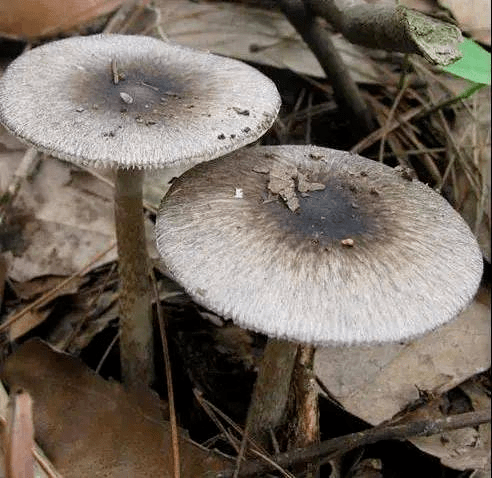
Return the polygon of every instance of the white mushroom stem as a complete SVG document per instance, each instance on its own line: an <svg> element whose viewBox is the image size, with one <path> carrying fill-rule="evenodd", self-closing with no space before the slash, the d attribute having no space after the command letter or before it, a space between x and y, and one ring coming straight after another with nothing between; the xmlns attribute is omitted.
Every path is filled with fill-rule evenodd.
<svg viewBox="0 0 492 478"><path fill-rule="evenodd" d="M115 193L115 216L119 263L120 296L119 301L121 370L123 382L130 387L148 386L154 378L152 327L152 314L150 294L149 263L145 236L144 217L142 207L142 190L144 174L143 170L131 170L119 169L116 176Z"/></svg>
<svg viewBox="0 0 492 478"><path fill-rule="evenodd" d="M247 434L257 443L268 448L270 441L270 432L275 430L283 420L288 397L291 379L297 351L297 344L285 340L269 339L265 349L262 361L259 370L247 416L246 427Z"/></svg>

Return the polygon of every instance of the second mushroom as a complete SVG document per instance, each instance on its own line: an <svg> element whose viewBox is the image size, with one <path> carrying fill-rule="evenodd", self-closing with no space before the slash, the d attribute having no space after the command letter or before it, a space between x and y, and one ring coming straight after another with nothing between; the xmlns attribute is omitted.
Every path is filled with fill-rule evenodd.
<svg viewBox="0 0 492 478"><path fill-rule="evenodd" d="M244 149L219 159L195 166L175 181L162 202L156 225L158 250L174 276L199 304L245 328L264 333L270 337L259 373L247 422L248 431L263 444L282 419L298 343L317 345L370 344L404 340L425 333L453 319L474 298L482 273L482 256L472 232L456 211L439 195L428 187L387 166L349 153L311 146L278 146Z"/></svg>

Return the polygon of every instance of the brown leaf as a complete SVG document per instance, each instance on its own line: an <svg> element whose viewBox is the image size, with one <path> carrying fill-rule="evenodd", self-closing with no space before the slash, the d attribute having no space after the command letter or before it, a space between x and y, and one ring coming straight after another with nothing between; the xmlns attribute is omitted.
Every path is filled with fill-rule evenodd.
<svg viewBox="0 0 492 478"><path fill-rule="evenodd" d="M490 367L490 307L475 301L452 322L406 344L399 343L382 345L342 347L324 347L318 349L315 362L315 372L334 396L348 411L374 425L390 419L412 402L419 398L419 390L425 390L440 394L454 387L471 376Z"/></svg>
<svg viewBox="0 0 492 478"><path fill-rule="evenodd" d="M53 307L48 308L44 308L43 310L33 310L24 314L20 319L12 323L8 331L9 337L9 341L12 342L16 340L24 335L29 332L37 326L44 322L48 317L53 309Z"/></svg>
<svg viewBox="0 0 492 478"><path fill-rule="evenodd" d="M20 39L31 39L54 34L65 31L87 22L101 15L107 14L122 4L124 0L92 0L84 3L79 0L66 0L62 2L55 0L14 0L7 2L0 2L0 35Z"/></svg>
<svg viewBox="0 0 492 478"><path fill-rule="evenodd" d="M38 441L64 478L100 478L110 476L123 476L172 478L173 474L170 425L158 417L156 400L150 400L147 394L127 393L120 384L103 380L78 360L68 355L59 353L40 340L34 340L25 343L7 359L2 375L12 388L20 386L28 391L33 398L36 435ZM194 478L205 477L207 473L225 468L228 462L194 444L182 436L180 443L182 478Z"/></svg>

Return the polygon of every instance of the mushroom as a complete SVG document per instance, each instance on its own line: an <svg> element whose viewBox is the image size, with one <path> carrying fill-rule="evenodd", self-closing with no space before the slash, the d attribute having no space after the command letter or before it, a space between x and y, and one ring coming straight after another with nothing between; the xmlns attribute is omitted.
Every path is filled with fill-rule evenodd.
<svg viewBox="0 0 492 478"><path fill-rule="evenodd" d="M279 110L280 100L277 89L269 79L253 68L241 62L144 36L130 36L113 34L69 38L43 45L23 54L9 66L0 81L0 120L10 132L40 150L76 164L116 168L115 214L120 270L120 306L122 375L127 384L150 383L153 373L151 305L148 278L148 260L145 243L142 203L143 169L176 166L184 167L210 160L254 141L272 124Z"/></svg>
<svg viewBox="0 0 492 478"><path fill-rule="evenodd" d="M456 211L438 194L420 182L409 180L386 165L349 153L311 146L274 146L243 149L216 160L195 166L175 181L163 200L156 222L157 248L172 274L196 302L246 328L263 333L272 338L267 345L248 415L247 430L261 442L282 417L298 342L311 345L371 344L410 339L433 329L452 319L472 300L480 281L483 266L481 253L472 232ZM240 198L234 193L239 187L243 191Z"/></svg>

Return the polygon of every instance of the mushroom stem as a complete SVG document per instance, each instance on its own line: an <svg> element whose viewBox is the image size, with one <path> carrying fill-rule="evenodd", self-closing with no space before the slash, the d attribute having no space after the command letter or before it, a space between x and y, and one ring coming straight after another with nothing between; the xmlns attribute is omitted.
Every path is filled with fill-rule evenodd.
<svg viewBox="0 0 492 478"><path fill-rule="evenodd" d="M267 343L259 370L247 416L246 427L247 434L258 444L268 448L270 432L278 427L283 420L289 392L292 373L294 367L297 349L297 344L285 340L269 339Z"/></svg>
<svg viewBox="0 0 492 478"><path fill-rule="evenodd" d="M145 236L144 219L142 208L142 191L144 174L143 170L134 170L118 169L116 174L115 195L115 217L119 264L120 295L119 299L121 371L123 382L131 387L148 386L154 378L153 351L152 312L150 294L149 265Z"/></svg>
<svg viewBox="0 0 492 478"><path fill-rule="evenodd" d="M314 360L316 348L311 345L299 345L298 348L290 388L289 399L292 403L289 406L289 442L288 449L304 448L319 443L320 439L319 420L318 391L316 387L316 383L314 371ZM307 478L319 476L319 461L313 460L308 463L297 466L295 470L296 474L302 475Z"/></svg>

